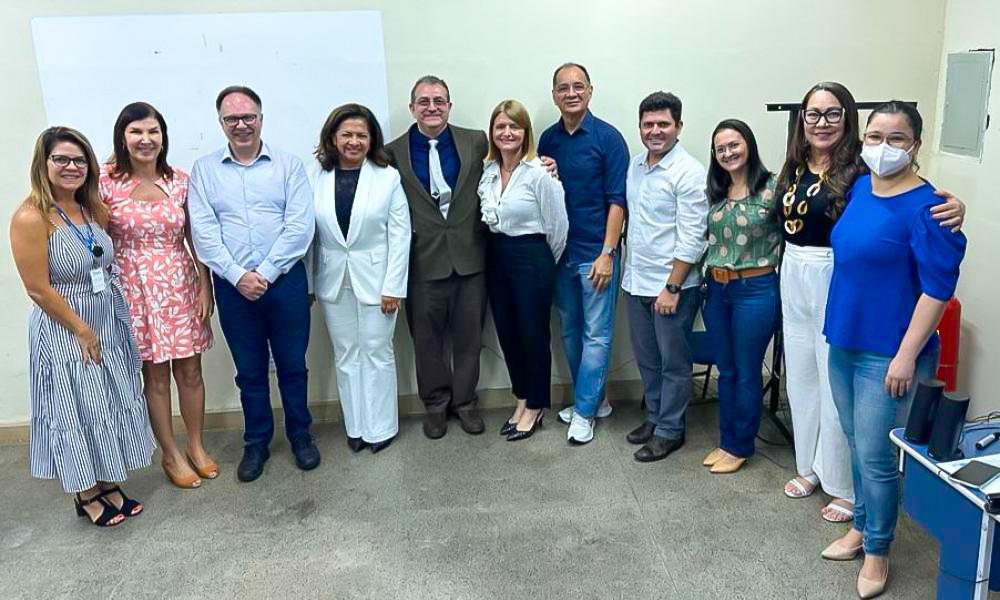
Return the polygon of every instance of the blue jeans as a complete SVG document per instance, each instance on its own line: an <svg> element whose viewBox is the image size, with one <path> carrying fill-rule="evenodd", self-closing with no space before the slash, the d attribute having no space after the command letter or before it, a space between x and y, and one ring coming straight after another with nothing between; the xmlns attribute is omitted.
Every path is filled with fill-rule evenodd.
<svg viewBox="0 0 1000 600"><path fill-rule="evenodd" d="M619 291L619 260L617 256L613 258L613 279L603 291L597 292L588 276L593 262L574 264L565 259L559 265L556 273L555 304L559 314L564 347L574 385L575 411L585 418L594 418L597 410L603 399L609 366L616 301Z"/></svg>
<svg viewBox="0 0 1000 600"><path fill-rule="evenodd" d="M213 275L220 324L236 366L236 384L240 390L245 422L244 444L267 446L273 437L274 429L272 409L270 404L269 357L273 354L284 413L286 435L291 442L308 434L312 419L306 404L307 380L306 354L310 329L310 306L304 265L300 260L288 273L279 277L256 302L248 300L226 280Z"/></svg>
<svg viewBox="0 0 1000 600"><path fill-rule="evenodd" d="M889 439L889 430L903 425L907 419L916 384L923 380L933 378L937 362L937 351L926 352L917 359L913 384L909 393L901 398L893 398L885 390L884 381L892 358L862 351L856 351L830 346L829 373L833 396L850 449L855 502L853 527L863 534L863 545L865 554L886 556L893 538L898 515L899 493L899 481L897 455Z"/></svg>
<svg viewBox="0 0 1000 600"><path fill-rule="evenodd" d="M720 448L736 456L746 458L753 456L762 410L762 366L766 350L778 325L780 312L779 280L776 272L722 284L711 279L708 283L708 297L702 313L705 325L712 338L719 375L718 383L719 405Z"/></svg>

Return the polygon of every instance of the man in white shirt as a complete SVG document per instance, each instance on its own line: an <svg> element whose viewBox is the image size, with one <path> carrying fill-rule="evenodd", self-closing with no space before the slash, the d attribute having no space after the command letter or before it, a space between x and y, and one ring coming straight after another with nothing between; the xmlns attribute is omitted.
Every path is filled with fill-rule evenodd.
<svg viewBox="0 0 1000 600"><path fill-rule="evenodd" d="M690 349L688 339L700 299L700 274L695 266L705 251L708 207L705 168L680 145L678 138L682 128L680 99L670 93L656 92L644 98L639 107L640 136L647 150L631 158L626 183L628 218L623 282L633 348L643 384L647 419L627 436L628 442L642 446L633 455L638 462L650 462L663 459L684 444L686 410L692 394Z"/></svg>

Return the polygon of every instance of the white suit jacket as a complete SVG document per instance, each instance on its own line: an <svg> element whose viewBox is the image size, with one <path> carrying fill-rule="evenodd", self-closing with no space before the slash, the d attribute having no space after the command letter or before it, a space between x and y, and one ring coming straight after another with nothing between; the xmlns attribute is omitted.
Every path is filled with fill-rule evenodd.
<svg viewBox="0 0 1000 600"><path fill-rule="evenodd" d="M411 236L409 207L397 171L391 167L380 167L366 160L361 169L346 240L338 223L335 207L335 171L323 171L316 162L311 172L316 218L316 230L312 246L310 271L313 290L318 299L329 302L335 301L348 273L355 296L364 305L379 305L383 296L402 298L406 296Z"/></svg>

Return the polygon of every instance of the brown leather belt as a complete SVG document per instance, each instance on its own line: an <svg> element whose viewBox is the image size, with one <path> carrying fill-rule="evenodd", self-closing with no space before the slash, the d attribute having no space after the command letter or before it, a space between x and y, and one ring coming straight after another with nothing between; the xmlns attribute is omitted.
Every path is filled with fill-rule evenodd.
<svg viewBox="0 0 1000 600"><path fill-rule="evenodd" d="M765 267L748 268L739 270L733 270L717 267L710 267L710 274L713 280L721 284L726 284L734 280L750 278L769 274L775 271L774 267L769 266Z"/></svg>

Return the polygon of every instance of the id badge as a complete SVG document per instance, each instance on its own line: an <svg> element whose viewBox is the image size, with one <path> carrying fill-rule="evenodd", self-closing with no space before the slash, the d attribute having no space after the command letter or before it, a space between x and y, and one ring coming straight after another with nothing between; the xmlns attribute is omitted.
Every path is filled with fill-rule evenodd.
<svg viewBox="0 0 1000 600"><path fill-rule="evenodd" d="M100 267L92 268L89 273L92 285L93 293L98 294L102 292L107 288L107 284L104 269Z"/></svg>

